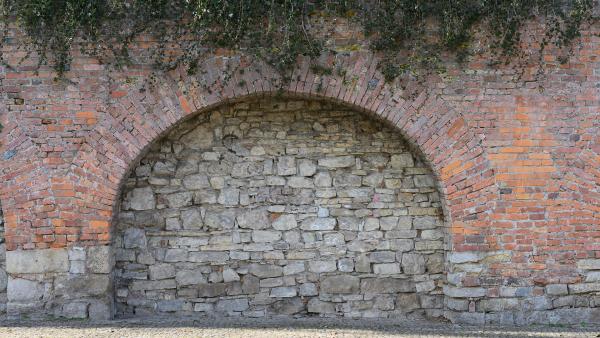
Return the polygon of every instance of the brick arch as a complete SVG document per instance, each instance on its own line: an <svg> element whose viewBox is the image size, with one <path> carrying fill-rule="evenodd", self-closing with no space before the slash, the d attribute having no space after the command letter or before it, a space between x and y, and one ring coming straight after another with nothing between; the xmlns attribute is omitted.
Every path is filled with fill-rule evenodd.
<svg viewBox="0 0 600 338"><path fill-rule="evenodd" d="M318 76L311 71L307 60L301 61L290 83L282 87L276 84L277 79L267 67L260 69L246 68L243 74L236 72L227 83L218 71L192 76L180 69L169 72L148 90L138 86L114 88L110 93L112 101L108 112L104 113L97 128L89 135L73 161L67 180L78 186L76 203L82 226L79 242L94 244L109 243L112 219L120 199L120 186L133 167L153 142L186 119L224 104L257 96L281 95L304 98L323 99L361 111L387 123L401 133L414 150L428 163L437 179L444 204L444 213L452 235L454 248L458 250L486 250L490 248L482 228L487 222L487 216L497 191L492 171L478 135L469 129L462 114L452 109L430 88L424 89L412 99L403 99L400 92L387 85L376 69L377 60L371 54L361 54L346 61L354 67L348 71L344 78L361 78L357 83L349 84L337 76ZM210 59L205 69L219 69L219 59ZM235 61L245 67L243 59Z"/></svg>

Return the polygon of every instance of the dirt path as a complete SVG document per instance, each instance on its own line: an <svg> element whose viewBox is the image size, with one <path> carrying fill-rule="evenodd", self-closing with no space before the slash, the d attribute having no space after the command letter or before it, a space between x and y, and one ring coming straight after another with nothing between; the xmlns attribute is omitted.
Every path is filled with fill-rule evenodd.
<svg viewBox="0 0 600 338"><path fill-rule="evenodd" d="M94 338L109 337L239 337L249 338L302 337L310 338L325 337L496 337L600 337L600 326L586 327L533 326L529 327L477 327L461 326L444 323L421 322L401 323L388 320L369 320L303 319L296 320L286 319L217 319L183 320L175 321L171 318L146 320L117 320L108 322L92 323L81 321L8 322L0 323L0 337L90 337Z"/></svg>

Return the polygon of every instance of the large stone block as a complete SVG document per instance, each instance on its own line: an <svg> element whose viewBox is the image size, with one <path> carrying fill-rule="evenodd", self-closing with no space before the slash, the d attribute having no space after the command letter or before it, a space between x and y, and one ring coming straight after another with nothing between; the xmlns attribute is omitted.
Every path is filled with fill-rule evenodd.
<svg viewBox="0 0 600 338"><path fill-rule="evenodd" d="M19 278L15 278L9 277L7 284L7 297L10 302L26 302L37 301L41 300L44 295L45 289L44 283L39 282L34 280L30 280Z"/></svg>
<svg viewBox="0 0 600 338"><path fill-rule="evenodd" d="M151 187L145 187L143 188L137 188L133 189L128 193L127 198L129 202L130 208L133 210L150 210L154 209L156 204L154 194Z"/></svg>
<svg viewBox="0 0 600 338"><path fill-rule="evenodd" d="M61 249L46 249L24 250L8 251L6 254L6 271L10 274L46 273L51 272L69 272L69 262L67 249Z"/></svg>
<svg viewBox="0 0 600 338"><path fill-rule="evenodd" d="M107 274L111 272L114 266L114 256L110 246L92 246L87 249L87 258L86 265L88 270L92 273L100 273Z"/></svg>
<svg viewBox="0 0 600 338"><path fill-rule="evenodd" d="M405 292L415 292L416 290L415 283L411 281L406 279L392 278L366 278L361 280L361 292L367 294L383 294Z"/></svg>
<svg viewBox="0 0 600 338"><path fill-rule="evenodd" d="M360 278L355 276L345 275L338 275L324 278L321 282L321 291L326 293L335 294L349 294L358 292L360 288Z"/></svg>

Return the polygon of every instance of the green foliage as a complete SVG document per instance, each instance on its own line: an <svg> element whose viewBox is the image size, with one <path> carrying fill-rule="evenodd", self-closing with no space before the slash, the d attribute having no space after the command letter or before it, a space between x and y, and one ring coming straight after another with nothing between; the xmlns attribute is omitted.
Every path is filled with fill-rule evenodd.
<svg viewBox="0 0 600 338"><path fill-rule="evenodd" d="M592 21L592 0L323 0L61 0L0 0L1 21L16 20L24 28L40 58L40 64L50 63L61 74L69 69L74 46L78 46L82 52L122 65L130 61L129 50L133 42L143 34L159 41L152 58L158 66L171 68L184 63L190 73L197 71L199 57L218 48L243 52L268 62L288 79L299 54L314 57L327 50L324 38L320 38L313 24L315 17L342 17L362 26L371 43L370 48L382 56L380 67L388 82L414 68L438 69L440 56L443 52L452 52L460 62L468 57L474 40L483 38L477 29L485 27L486 38L494 55L494 62L507 62L521 55L522 32L525 24L531 19L543 18L545 23L545 37L540 42L542 50L551 44L568 49L573 40L579 37L581 25ZM180 55L172 55L170 48L175 40L184 44ZM324 68L316 68L327 75L332 73Z"/></svg>

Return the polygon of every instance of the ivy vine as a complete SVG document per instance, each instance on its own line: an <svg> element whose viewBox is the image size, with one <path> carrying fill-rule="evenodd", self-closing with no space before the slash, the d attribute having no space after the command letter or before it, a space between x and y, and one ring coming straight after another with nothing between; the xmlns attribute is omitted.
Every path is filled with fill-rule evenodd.
<svg viewBox="0 0 600 338"><path fill-rule="evenodd" d="M130 49L143 35L158 43L150 59L160 68L172 68L184 64L190 72L195 72L202 56L221 48L245 53L271 64L287 80L300 54L314 58L326 51L334 52L318 32L318 22L324 18L342 18L362 27L370 42L370 48L381 56L379 68L388 82L415 69L439 69L441 54L454 55L458 61L466 60L472 52L472 46L481 39L485 38L492 54L491 63L506 63L523 56L522 33L527 22L536 19L543 21L544 34L540 44L540 53L550 44L570 51L572 42L581 35L582 26L594 22L592 0L318 0L0 0L0 23L4 28L1 43L11 42L7 27L10 22L17 22L31 40L25 43L39 56L39 65L49 64L61 75L68 71L76 48L85 54L97 57L104 62L120 66L131 62ZM175 43L179 44L181 53L173 55L172 48Z"/></svg>

